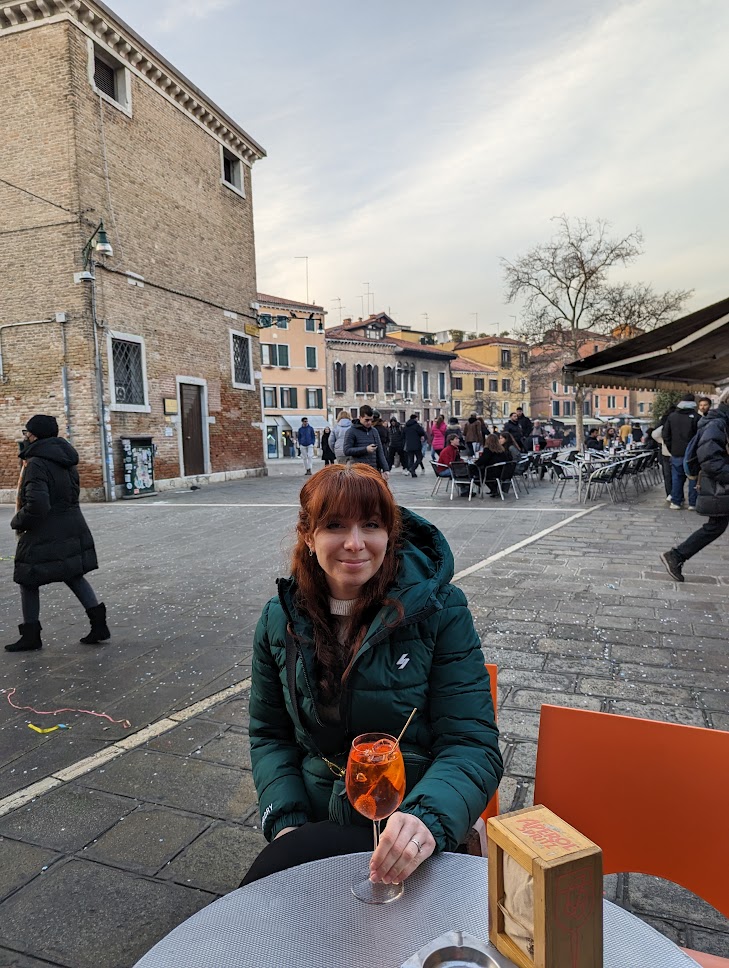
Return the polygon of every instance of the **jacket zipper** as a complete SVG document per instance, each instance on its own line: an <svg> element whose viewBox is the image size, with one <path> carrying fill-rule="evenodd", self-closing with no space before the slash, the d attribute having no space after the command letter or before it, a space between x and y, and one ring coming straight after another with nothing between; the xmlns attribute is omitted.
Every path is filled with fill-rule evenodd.
<svg viewBox="0 0 729 968"><path fill-rule="evenodd" d="M392 632L409 626L441 610L442 606L438 602L434 605L429 605L408 617L393 628L383 628L373 635L369 642L366 650L360 650L352 665L348 679L352 676L356 663L364 652L374 645L386 638ZM347 701L345 710L345 698L349 699L350 693L345 688L340 699L340 719L345 725L346 732L351 734L351 702Z"/></svg>

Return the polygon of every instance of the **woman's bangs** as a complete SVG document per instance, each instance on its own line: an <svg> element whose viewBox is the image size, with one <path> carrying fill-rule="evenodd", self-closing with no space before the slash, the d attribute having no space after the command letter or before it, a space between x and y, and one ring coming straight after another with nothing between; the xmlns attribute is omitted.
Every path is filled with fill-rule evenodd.
<svg viewBox="0 0 729 968"><path fill-rule="evenodd" d="M376 479L346 468L336 473L327 474L324 481L324 475L320 472L322 479L314 500L309 509L312 522L316 522L315 528L323 528L333 520L359 519L379 519L388 532L392 530L395 522L394 504L385 485Z"/></svg>

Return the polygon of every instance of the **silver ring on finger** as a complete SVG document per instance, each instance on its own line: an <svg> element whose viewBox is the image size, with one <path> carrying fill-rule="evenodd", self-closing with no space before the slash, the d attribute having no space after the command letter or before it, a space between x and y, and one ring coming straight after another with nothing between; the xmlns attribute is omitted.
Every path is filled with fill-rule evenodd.
<svg viewBox="0 0 729 968"><path fill-rule="evenodd" d="M419 855L422 851L422 846L418 840L414 838L412 838L410 842L414 843L416 845Z"/></svg>

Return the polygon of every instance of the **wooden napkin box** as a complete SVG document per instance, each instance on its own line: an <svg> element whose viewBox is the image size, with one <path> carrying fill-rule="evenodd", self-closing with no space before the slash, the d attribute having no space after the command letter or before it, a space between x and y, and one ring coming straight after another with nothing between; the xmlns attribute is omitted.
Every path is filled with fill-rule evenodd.
<svg viewBox="0 0 729 968"><path fill-rule="evenodd" d="M537 805L489 819L487 825L488 847L489 937L493 945L520 968L603 968L602 852L599 847L545 807Z"/></svg>

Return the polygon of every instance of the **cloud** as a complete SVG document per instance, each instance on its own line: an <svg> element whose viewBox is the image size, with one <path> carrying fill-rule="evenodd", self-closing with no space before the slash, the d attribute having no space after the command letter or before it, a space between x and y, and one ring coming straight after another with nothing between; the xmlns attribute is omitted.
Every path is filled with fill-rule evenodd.
<svg viewBox="0 0 729 968"><path fill-rule="evenodd" d="M165 0L161 10L154 22L154 27L163 32L174 32L186 23L205 20L217 12L233 7L239 0Z"/></svg>

